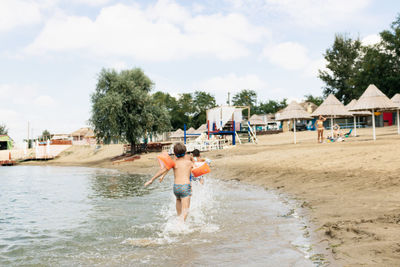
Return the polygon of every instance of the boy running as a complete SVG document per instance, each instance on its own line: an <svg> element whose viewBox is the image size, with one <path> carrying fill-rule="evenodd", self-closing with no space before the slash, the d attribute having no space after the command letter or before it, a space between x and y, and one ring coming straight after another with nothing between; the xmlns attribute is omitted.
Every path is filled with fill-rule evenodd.
<svg viewBox="0 0 400 267"><path fill-rule="evenodd" d="M192 157L186 154L186 149L185 145L181 143L174 144L174 152L176 159L174 160L175 164L173 168L174 170L174 185L173 190L176 197L176 208L178 216L182 216L184 221L187 219L188 213L190 205L191 189L190 177L191 171L193 167ZM145 183L145 187L146 186L150 185L153 181L159 177L161 182L169 170L164 167L153 176L150 180Z"/></svg>

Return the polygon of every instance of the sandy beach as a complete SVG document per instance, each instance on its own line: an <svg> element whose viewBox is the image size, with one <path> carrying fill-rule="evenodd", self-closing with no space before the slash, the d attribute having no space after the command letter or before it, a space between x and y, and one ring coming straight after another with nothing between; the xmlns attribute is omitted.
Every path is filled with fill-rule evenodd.
<svg viewBox="0 0 400 267"><path fill-rule="evenodd" d="M214 177L221 179L233 179L258 185L284 193L299 201L308 212L310 220L314 226L316 236L327 244L327 249L341 266L400 266L400 183L399 179L400 167L400 139L395 127L377 128L377 141L372 141L372 129L357 129L358 137L346 138L345 142L317 144L315 132L297 132L298 145L292 144L294 135L290 132L275 135L259 136L259 144L246 144L223 150L209 152L203 154L213 160L212 169ZM122 153L122 145L109 145L96 151L93 147L85 147L75 146L64 152L58 159L47 162L29 162L24 164L40 164L112 168L131 173L151 174L157 170L156 153L143 154L140 160L113 165L109 159Z"/></svg>

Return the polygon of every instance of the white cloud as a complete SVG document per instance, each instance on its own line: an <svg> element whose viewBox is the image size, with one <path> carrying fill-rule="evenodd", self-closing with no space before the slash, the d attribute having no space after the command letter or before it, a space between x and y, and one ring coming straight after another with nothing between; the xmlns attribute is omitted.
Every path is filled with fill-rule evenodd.
<svg viewBox="0 0 400 267"><path fill-rule="evenodd" d="M72 2L77 4L81 4L91 6L101 6L106 4L110 2L110 0L68 0L68 2Z"/></svg>
<svg viewBox="0 0 400 267"><path fill-rule="evenodd" d="M14 105L27 105L31 103L33 98L37 95L37 91L36 87L31 85L9 84L0 84L0 101L7 101L7 103L11 103Z"/></svg>
<svg viewBox="0 0 400 267"><path fill-rule="evenodd" d="M359 13L368 7L372 0L354 0L350 1L346 0L266 0L225 0L230 3L233 9L238 10L243 10L248 13L253 14L261 13L265 16L271 15L275 17L280 17L280 21L287 19L295 24L310 27L316 27L334 25L339 22L345 22L347 23L352 20L360 19Z"/></svg>
<svg viewBox="0 0 400 267"><path fill-rule="evenodd" d="M117 62L113 62L110 66L110 68L114 69L118 71L120 71L128 68L128 65L123 61L115 61Z"/></svg>
<svg viewBox="0 0 400 267"><path fill-rule="evenodd" d="M203 90L214 94L219 104L225 104L228 96L228 92L232 93L231 94L231 98L236 93L243 89L249 89L254 90L260 95L268 89L268 83L256 75L250 74L239 76L233 73L232 73L221 76L218 76L207 79L207 80L196 83L193 87L199 90Z"/></svg>
<svg viewBox="0 0 400 267"><path fill-rule="evenodd" d="M319 73L318 71L321 70L326 70L326 66L328 62L324 59L326 58L321 58L319 59L311 60L305 69L305 74L311 77L317 77Z"/></svg>
<svg viewBox="0 0 400 267"><path fill-rule="evenodd" d="M39 5L36 3L31 1L13 0L0 0L0 32L5 31L9 31L19 26L24 26L29 25L40 22L41 16Z"/></svg>
<svg viewBox="0 0 400 267"><path fill-rule="evenodd" d="M318 74L318 70L325 68L326 62L325 58L318 58L314 59L309 56L308 49L302 45L298 43L294 42L283 42L275 45L271 45L264 48L262 53L262 57L267 59L270 62L285 69L290 70L298 70L302 71L305 75L314 77Z"/></svg>
<svg viewBox="0 0 400 267"><path fill-rule="evenodd" d="M250 54L250 50L247 46L261 41L268 31L264 28L252 25L243 15L233 13L225 15L220 14L192 16L185 8L172 1L160 0L154 5L142 9L137 5L116 5L103 8L94 21L86 17L68 16L59 14L47 21L43 29L34 41L24 50L30 54L40 54L49 52L76 51L101 57L124 56L145 60L156 61L163 61L186 58L192 56L212 56L222 59L230 59L239 58Z"/></svg>
<svg viewBox="0 0 400 267"><path fill-rule="evenodd" d="M33 102L35 102L33 103L39 107L48 108L52 108L56 106L56 101L50 96L46 95L43 95L36 97Z"/></svg>
<svg viewBox="0 0 400 267"><path fill-rule="evenodd" d="M307 54L307 49L299 43L293 42L286 42L271 46L268 46L263 49L262 56L268 59L270 62L289 70L295 70L304 68L310 61L310 60Z"/></svg>
<svg viewBox="0 0 400 267"><path fill-rule="evenodd" d="M380 35L376 34L370 34L372 35L365 36L361 41L364 46L374 45L380 42L381 40L381 39Z"/></svg>

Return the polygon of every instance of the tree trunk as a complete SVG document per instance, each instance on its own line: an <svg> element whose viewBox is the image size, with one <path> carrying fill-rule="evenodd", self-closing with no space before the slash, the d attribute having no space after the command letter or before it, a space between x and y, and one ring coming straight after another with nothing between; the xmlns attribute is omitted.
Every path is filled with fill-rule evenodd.
<svg viewBox="0 0 400 267"><path fill-rule="evenodd" d="M132 142L130 143L131 149L131 153L132 155L136 154L136 146L134 142Z"/></svg>

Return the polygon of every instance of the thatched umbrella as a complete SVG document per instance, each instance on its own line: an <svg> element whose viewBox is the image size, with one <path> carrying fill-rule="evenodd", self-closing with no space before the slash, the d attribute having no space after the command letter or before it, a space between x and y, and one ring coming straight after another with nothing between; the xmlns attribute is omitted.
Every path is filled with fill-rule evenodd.
<svg viewBox="0 0 400 267"><path fill-rule="evenodd" d="M294 135L294 144L296 144L296 119L312 119L312 118L309 113L306 112L303 107L300 106L296 101L292 101L283 111L280 115L278 120L289 120L293 119L293 123L294 123L293 127Z"/></svg>
<svg viewBox="0 0 400 267"><path fill-rule="evenodd" d="M356 104L356 105L351 108L352 111L363 111L367 110L372 112L373 135L373 139L376 140L375 127L375 118L374 111L384 111L395 110L399 107L394 103L374 85L372 84L368 86L368 87L359 99Z"/></svg>
<svg viewBox="0 0 400 267"><path fill-rule="evenodd" d="M192 127L190 128L185 132L188 134L195 134L195 132L196 130Z"/></svg>
<svg viewBox="0 0 400 267"><path fill-rule="evenodd" d="M342 117L351 117L353 116L339 100L332 94L330 94L324 101L324 102L310 115L315 117L322 116L330 117L331 121L331 135L333 138L333 118Z"/></svg>
<svg viewBox="0 0 400 267"><path fill-rule="evenodd" d="M400 105L400 94L399 93L395 94L392 98L393 99L391 99L394 104L398 105L397 112L397 122L398 134L400 134L400 119L399 115Z"/></svg>
<svg viewBox="0 0 400 267"><path fill-rule="evenodd" d="M369 111L350 111L350 110L357 102L356 98L355 100L354 98L350 103L345 106L347 110L351 113L352 113L354 121L354 131L353 136L357 136L356 118L356 117L363 116L367 116L371 115L371 112Z"/></svg>
<svg viewBox="0 0 400 267"><path fill-rule="evenodd" d="M182 138L184 135L184 133L182 129L178 129L170 135L170 138Z"/></svg>
<svg viewBox="0 0 400 267"><path fill-rule="evenodd" d="M200 134L207 131L207 126L206 124L202 124L196 131L195 129L195 133Z"/></svg>

